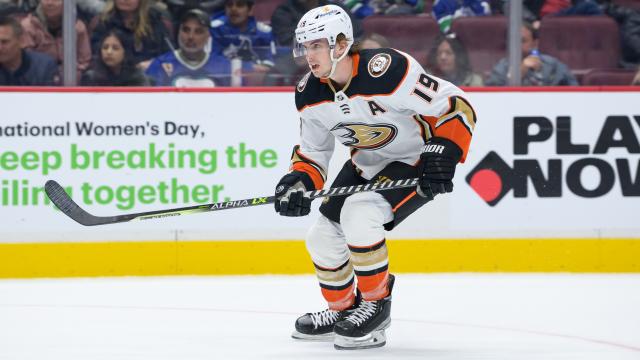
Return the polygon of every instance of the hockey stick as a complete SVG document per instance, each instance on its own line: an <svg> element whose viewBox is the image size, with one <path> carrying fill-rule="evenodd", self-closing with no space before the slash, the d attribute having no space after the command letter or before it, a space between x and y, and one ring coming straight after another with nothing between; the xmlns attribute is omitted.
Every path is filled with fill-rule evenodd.
<svg viewBox="0 0 640 360"><path fill-rule="evenodd" d="M82 225L91 226L126 222L136 220L145 220L222 210L272 204L276 200L275 196L259 197L247 199L170 209L112 216L95 216L87 212L77 205L61 186L56 181L50 180L45 183L45 192L52 202L66 215ZM390 190L417 186L418 178L393 180L381 183L341 187L310 191L306 193L311 199L352 194L371 191Z"/></svg>

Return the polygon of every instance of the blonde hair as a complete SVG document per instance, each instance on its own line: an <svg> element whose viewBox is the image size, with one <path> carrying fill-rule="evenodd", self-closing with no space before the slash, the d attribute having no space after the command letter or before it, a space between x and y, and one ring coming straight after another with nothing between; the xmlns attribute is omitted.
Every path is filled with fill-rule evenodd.
<svg viewBox="0 0 640 360"><path fill-rule="evenodd" d="M354 42L351 46L348 52L348 55L354 55L359 53L360 51L360 43L354 41ZM344 34L340 33L336 38L336 44L343 41L346 41L346 37Z"/></svg>
<svg viewBox="0 0 640 360"><path fill-rule="evenodd" d="M49 25L42 6L41 1L37 6L34 12L35 17L39 19L41 23L46 30L46 31L50 31L48 29ZM60 18L62 19L64 16L64 14L61 14Z"/></svg>
<svg viewBox="0 0 640 360"><path fill-rule="evenodd" d="M151 30L149 14L150 6L150 0L139 0L139 4L134 15L134 44L135 48L140 48L142 45L142 40L151 34ZM115 5L115 0L108 0L105 8L101 16L101 20L106 22L110 18L115 15L118 10Z"/></svg>
<svg viewBox="0 0 640 360"><path fill-rule="evenodd" d="M42 24L45 29L48 29L48 26L47 21L42 8L42 3L38 4L34 12L34 14Z"/></svg>

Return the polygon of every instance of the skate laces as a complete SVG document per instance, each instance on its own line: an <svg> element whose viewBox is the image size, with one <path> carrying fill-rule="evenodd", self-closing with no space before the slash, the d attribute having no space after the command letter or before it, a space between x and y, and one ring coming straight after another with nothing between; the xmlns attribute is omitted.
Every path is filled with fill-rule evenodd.
<svg viewBox="0 0 640 360"><path fill-rule="evenodd" d="M311 313L310 315L315 328L322 326L332 325L334 323L338 320L340 312L329 309L319 312Z"/></svg>
<svg viewBox="0 0 640 360"><path fill-rule="evenodd" d="M370 317L375 314L377 307L377 301L362 301L360 305L355 309L353 313L348 316L345 320L346 320L358 326L364 322Z"/></svg>

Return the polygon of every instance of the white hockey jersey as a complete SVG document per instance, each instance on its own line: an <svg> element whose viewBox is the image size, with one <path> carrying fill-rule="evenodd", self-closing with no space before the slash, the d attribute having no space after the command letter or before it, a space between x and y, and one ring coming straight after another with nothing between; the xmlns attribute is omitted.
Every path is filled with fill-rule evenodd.
<svg viewBox="0 0 640 360"><path fill-rule="evenodd" d="M326 171L334 149L334 137L351 149L351 159L363 178L370 179L390 163L396 161L416 165L425 142L432 136L444 137L455 142L463 151L462 162L466 156L476 120L475 112L465 99L463 91L451 83L426 73L417 61L407 54L393 49L363 50L353 57L352 77L343 90L335 89L332 83L315 77L309 73L298 83L296 90L296 104L301 119L300 144L295 147L292 157L291 170L303 171L310 175L316 188L322 188L326 179Z"/></svg>

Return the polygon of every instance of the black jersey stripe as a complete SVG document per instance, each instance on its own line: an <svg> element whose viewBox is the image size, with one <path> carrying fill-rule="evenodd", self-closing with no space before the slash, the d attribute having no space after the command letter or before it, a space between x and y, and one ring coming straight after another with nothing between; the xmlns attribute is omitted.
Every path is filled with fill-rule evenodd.
<svg viewBox="0 0 640 360"><path fill-rule="evenodd" d="M356 270L354 269L355 274L358 276L371 276L384 272L388 270L388 264L387 264L383 266L372 270Z"/></svg>
<svg viewBox="0 0 640 360"><path fill-rule="evenodd" d="M379 249L386 245L386 239L384 239L369 247L362 247L348 246L350 251L356 253L362 253L371 252Z"/></svg>
<svg viewBox="0 0 640 360"><path fill-rule="evenodd" d="M314 262L313 264L315 268L322 271L326 271L335 272L341 270L350 264L350 260L347 260L346 262L336 268L328 268L322 267L318 265Z"/></svg>
<svg viewBox="0 0 640 360"><path fill-rule="evenodd" d="M346 283L340 286L328 285L321 282L319 282L320 287L324 289L331 290L337 290L337 291L346 289L353 285L355 277L353 275L350 280Z"/></svg>

